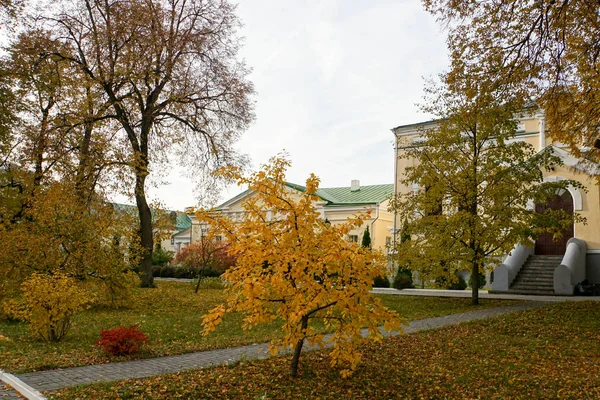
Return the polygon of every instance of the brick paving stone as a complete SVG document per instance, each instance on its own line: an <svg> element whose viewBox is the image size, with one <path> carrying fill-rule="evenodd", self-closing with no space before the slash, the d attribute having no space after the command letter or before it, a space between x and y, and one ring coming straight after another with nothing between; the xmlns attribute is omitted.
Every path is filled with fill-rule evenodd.
<svg viewBox="0 0 600 400"><path fill-rule="evenodd" d="M40 391L51 391L65 387L98 382L121 380L132 378L142 378L169 373L236 362L242 360L269 358L267 343L231 348L200 352L149 359L71 368L27 373L17 375L23 382ZM434 329L469 321L493 317L503 314L539 307L549 303L538 301L530 301L513 305L479 310L446 316L414 321L404 327L404 333L411 333L424 330ZM399 335L399 332L385 332L381 329L385 336ZM305 346L303 350L310 351L317 348ZM368 336L368 330L362 329L362 336Z"/></svg>
<svg viewBox="0 0 600 400"><path fill-rule="evenodd" d="M10 385L5 385L4 382L0 381L0 400L12 400L23 399L23 397L18 394Z"/></svg>

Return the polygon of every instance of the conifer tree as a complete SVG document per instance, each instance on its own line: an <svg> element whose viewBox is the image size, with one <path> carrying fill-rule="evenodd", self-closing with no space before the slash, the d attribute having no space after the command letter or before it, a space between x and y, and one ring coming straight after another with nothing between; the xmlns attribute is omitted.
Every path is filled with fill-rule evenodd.
<svg viewBox="0 0 600 400"><path fill-rule="evenodd" d="M369 227L367 226L363 234L361 243L361 247L366 248L371 248L371 239L369 229Z"/></svg>

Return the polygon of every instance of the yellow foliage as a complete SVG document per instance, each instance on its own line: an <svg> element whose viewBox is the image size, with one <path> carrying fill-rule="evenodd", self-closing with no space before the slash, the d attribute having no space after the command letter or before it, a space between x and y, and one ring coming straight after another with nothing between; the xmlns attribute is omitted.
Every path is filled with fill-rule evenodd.
<svg viewBox="0 0 600 400"><path fill-rule="evenodd" d="M12 298L3 302L3 312L6 317L11 320L20 321L27 321L27 317L29 313L27 304L24 299L16 299Z"/></svg>
<svg viewBox="0 0 600 400"><path fill-rule="evenodd" d="M283 157L273 159L258 172L249 177L242 176L237 168L224 168L220 174L247 187L256 194L244 202L245 215L242 221L233 221L223 214L213 211L198 211L197 218L211 227L209 235L224 235L230 243L230 254L237 256L237 265L224 273L223 279L231 284L227 287L228 305L217 307L204 317L203 327L206 333L213 331L226 312L240 312L245 315L244 324L248 328L280 318L283 322L284 338L271 344L271 352L287 347L296 348L308 340L310 344L324 346L324 337L316 333L312 321L320 321L333 328L334 332L329 340L336 344L331 354L333 365L343 365L348 368L344 375L355 369L360 360L356 346L362 339L360 328L367 327L371 338L382 337L377 325L385 322L388 329L400 329L401 320L396 313L389 310L369 293L374 277L386 275L386 260L381 253L363 248L344 239L350 231L363 225L367 214L358 214L340 225L326 224L315 207L319 179L312 174L307 180L305 191L294 197L285 183L285 172L290 163ZM267 217L267 210L271 212L272 218Z"/></svg>
<svg viewBox="0 0 600 400"><path fill-rule="evenodd" d="M119 215L110 205L95 197L87 204L82 203L73 185L67 181L51 183L24 197L23 201L29 205L23 211L24 215L16 222L12 221L10 213L4 213L0 203L0 241L4 244L0 249L0 299L18 297L20 285L34 273L53 274L57 272L64 273L79 280L92 280L100 282L103 287L102 294L113 305L119 305L127 295L127 289L132 279L127 274L128 261L135 263L131 260L133 231L127 220L127 216Z"/></svg>
<svg viewBox="0 0 600 400"><path fill-rule="evenodd" d="M108 275L102 279L87 282L85 287L88 298L93 299L94 303L105 305L114 308L119 308L124 307L130 304L132 292L134 288L139 286L139 277L133 271L128 271L118 274Z"/></svg>
<svg viewBox="0 0 600 400"><path fill-rule="evenodd" d="M4 312L10 317L26 321L31 324L31 330L44 340L58 341L64 337L70 328L73 316L84 307L87 302L85 294L74 279L61 275L50 275L33 274L21 286L24 297L24 306L18 302L14 301L5 302Z"/></svg>

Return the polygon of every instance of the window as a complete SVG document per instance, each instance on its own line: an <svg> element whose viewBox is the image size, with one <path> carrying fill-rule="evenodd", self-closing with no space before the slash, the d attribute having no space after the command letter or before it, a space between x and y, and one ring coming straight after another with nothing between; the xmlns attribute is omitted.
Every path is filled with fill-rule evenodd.
<svg viewBox="0 0 600 400"><path fill-rule="evenodd" d="M222 237L219 235L215 237L215 241L218 242L222 241Z"/></svg>
<svg viewBox="0 0 600 400"><path fill-rule="evenodd" d="M174 245L175 243L175 238L173 237L172 236L170 241L171 245Z"/></svg>
<svg viewBox="0 0 600 400"><path fill-rule="evenodd" d="M358 235L348 235L348 241L351 242L357 243L358 241Z"/></svg>

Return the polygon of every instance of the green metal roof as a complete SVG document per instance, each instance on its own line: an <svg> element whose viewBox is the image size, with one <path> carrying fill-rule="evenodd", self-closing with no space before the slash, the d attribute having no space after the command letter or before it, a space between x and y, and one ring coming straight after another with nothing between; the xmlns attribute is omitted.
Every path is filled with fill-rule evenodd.
<svg viewBox="0 0 600 400"><path fill-rule="evenodd" d="M350 187L320 188L317 190L316 195L328 203L327 206L350 205L371 204L380 203L388 199L393 194L394 188L394 184L377 185L360 186L360 189L352 192ZM251 190L247 190L215 207L218 210L229 204L233 203L249 194ZM304 186L288 182L284 184L291 188L304 192L307 188Z"/></svg>
<svg viewBox="0 0 600 400"><path fill-rule="evenodd" d="M182 212L178 212L176 220L175 227L179 232L183 231L189 228L192 224L191 220L187 214Z"/></svg>
<svg viewBox="0 0 600 400"><path fill-rule="evenodd" d="M289 182L287 182L284 184L288 187L295 189L299 191L304 192L306 191L306 187L304 186Z"/></svg>
<svg viewBox="0 0 600 400"><path fill-rule="evenodd" d="M179 232L183 231L189 228L192 224L191 220L187 214L183 212L177 211L167 210L163 210L167 214L176 213L176 217L174 227ZM127 214L137 216L138 210L137 206L133 205L118 203L110 203L117 212L123 212ZM152 209L151 208L151 212L154 220L156 210Z"/></svg>
<svg viewBox="0 0 600 400"><path fill-rule="evenodd" d="M360 189L356 191L351 191L351 187L319 188L316 193L321 198L329 202L329 205L371 204L383 202L393 194L394 188L394 184L386 184L382 185L378 185L360 186Z"/></svg>

